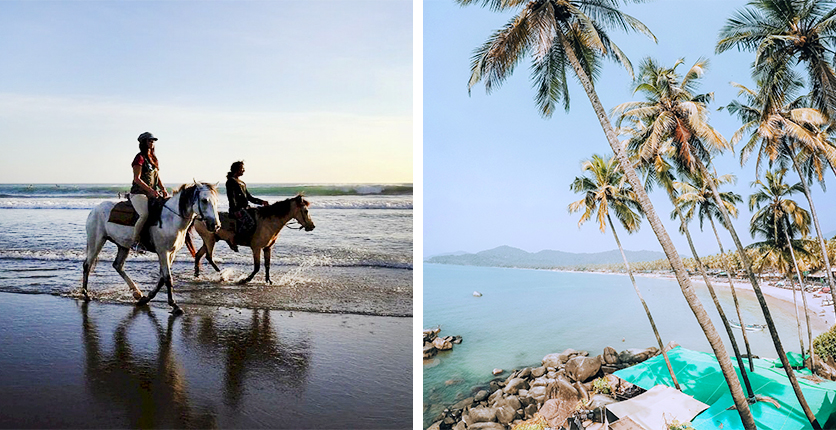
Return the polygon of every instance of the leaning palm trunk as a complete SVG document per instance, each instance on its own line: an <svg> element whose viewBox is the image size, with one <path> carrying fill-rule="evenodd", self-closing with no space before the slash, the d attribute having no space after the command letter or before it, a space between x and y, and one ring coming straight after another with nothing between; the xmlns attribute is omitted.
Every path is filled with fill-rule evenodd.
<svg viewBox="0 0 836 430"><path fill-rule="evenodd" d="M676 389L681 391L680 387L669 359L662 340L656 326L648 307L638 288L632 271L621 244L610 216L607 213L607 219L609 223L616 242L620 251L626 268L635 291L643 306L655 336L669 372Z"/></svg>
<svg viewBox="0 0 836 430"><path fill-rule="evenodd" d="M676 213L680 220L681 228L687 239L698 270L705 282L731 343L747 392L749 401L754 402L756 398L752 388L746 371L744 362L742 360L734 334L713 287L709 277L698 255L692 240L688 226L678 206L674 205ZM673 194L670 194L671 199L673 200Z"/></svg>
<svg viewBox="0 0 836 430"><path fill-rule="evenodd" d="M718 243L720 251L720 257L723 263L723 266L727 276L736 311L737 316L740 324L749 363L750 371L754 373L753 359L746 331L734 285L732 276L731 275L730 267L726 258L722 243L719 236L716 226L713 220L713 216L708 216L709 220Z"/></svg>
<svg viewBox="0 0 836 430"><path fill-rule="evenodd" d="M655 211L625 150L621 145L589 77L581 66L573 47L559 30L556 35L562 45L567 57L587 95L603 129L608 142L614 152L629 183L635 191L637 198L673 269L684 296L696 318L715 354L745 429L756 429L754 419L730 359L719 335L694 291L683 263L661 221Z"/></svg>
<svg viewBox="0 0 836 430"><path fill-rule="evenodd" d="M787 225L787 229L785 229L785 235L788 242L788 247L790 251L796 272L799 279L800 290L803 304L807 328L808 334L808 345L810 349L811 359L811 371L813 371L815 360L813 359L812 335L811 326L806 296L804 293L804 287L802 274L799 269L792 245L790 237L787 230L789 227L789 221L785 220ZM804 353L803 342L802 344L802 348L800 352L803 358ZM795 299L795 291L794 293L794 301ZM798 334L801 338L801 333Z"/></svg>
<svg viewBox="0 0 836 430"><path fill-rule="evenodd" d="M792 158L793 164L803 186L804 193L810 207L810 211L812 216L822 254L825 267L831 295L833 299L834 312L836 310L836 284L834 281L826 245L812 198L810 190L806 181L803 176L798 163L796 155L788 145L786 149Z"/></svg>
<svg viewBox="0 0 836 430"><path fill-rule="evenodd" d="M726 225L736 246L742 263L747 273L760 306L775 347L792 387L801 406L813 429L819 430L821 427L805 399L793 370L790 365L782 344L764 296L752 268L751 262L746 253L734 228L727 210L723 204L714 179L709 173L703 163L697 158L696 163L700 173L704 175L724 219Z"/></svg>
<svg viewBox="0 0 836 430"><path fill-rule="evenodd" d="M801 354L803 355L804 347L803 339L802 328L801 322L798 310L798 305L796 295L796 289L794 281L791 272L787 272L786 278L790 285L793 291L793 301L796 318L797 324L797 328Z"/></svg>

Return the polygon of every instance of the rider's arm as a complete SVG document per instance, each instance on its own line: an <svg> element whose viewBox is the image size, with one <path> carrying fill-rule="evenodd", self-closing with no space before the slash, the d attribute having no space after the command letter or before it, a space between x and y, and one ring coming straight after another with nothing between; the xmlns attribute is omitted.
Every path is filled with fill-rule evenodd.
<svg viewBox="0 0 836 430"><path fill-rule="evenodd" d="M265 205L270 204L266 201L258 198L256 198L250 194L248 190L246 190L246 197L248 201L256 204Z"/></svg>
<svg viewBox="0 0 836 430"><path fill-rule="evenodd" d="M133 182L138 185L144 190L145 190L147 194L154 197L158 197L158 192L150 187L150 186L141 179L142 166L138 164L132 166L133 170L133 176L134 174Z"/></svg>
<svg viewBox="0 0 836 430"><path fill-rule="evenodd" d="M168 197L169 195L165 186L160 177L158 171L157 176L157 182L159 187L162 191L161 190L162 197Z"/></svg>

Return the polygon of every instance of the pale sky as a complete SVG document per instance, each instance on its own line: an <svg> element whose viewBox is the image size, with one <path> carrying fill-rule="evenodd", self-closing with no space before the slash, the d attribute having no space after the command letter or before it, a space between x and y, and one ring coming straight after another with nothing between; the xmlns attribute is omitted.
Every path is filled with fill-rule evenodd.
<svg viewBox="0 0 836 430"><path fill-rule="evenodd" d="M580 162L595 153L612 154L587 97L575 79L571 79L571 112L567 114L560 108L551 119L544 119L537 113L527 59L518 65L512 78L488 96L480 83L468 97L467 87L472 52L514 15L494 12L477 6L460 7L451 0L426 0L423 11L423 92L423 201L424 207L423 256L459 251L476 252L507 244L530 252L551 249L573 252L598 252L617 248L610 232L602 235L591 221L578 229L579 214L568 214L566 206L582 197L568 190L572 179L581 175ZM682 75L702 56L711 61L699 92L715 92L710 123L728 139L741 126L737 119L715 109L734 100L737 91L728 84L731 80L754 88L748 71L755 54L732 52L714 55L718 32L733 12L746 4L740 0L660 0L626 6L624 10L647 25L659 40L658 45L638 34L609 33L637 68L642 58L649 55L668 67L684 56L685 62L678 70ZM747 230L751 214L746 207L755 176L753 160L741 168L734 153L715 160L720 173L736 173L739 183L732 189L746 199L735 226L744 245L753 242ZM595 88L606 110L624 102L641 100L630 91L631 78L623 68L609 62ZM678 232L678 222L669 221L672 208L665 193L655 192L649 196L681 255L690 255L686 240ZM811 187L824 232L836 231L836 201L816 184ZM632 250L662 250L646 220L640 232L631 236L619 231L624 248ZM709 226L703 234L695 221L691 229L698 251L704 255L717 253L717 245ZM720 232L726 251L734 248L727 232ZM808 207L803 194L794 197L802 206ZM836 183L829 170L826 179L832 188ZM799 178L790 171L786 180L796 183Z"/></svg>
<svg viewBox="0 0 836 430"><path fill-rule="evenodd" d="M163 181L170 187L189 180L222 181L232 162L243 158L247 166L246 181L288 183L411 183L413 179L413 112L412 1L404 0L235 1L3 1L0 17L0 48L0 151L0 183L129 183L138 135L146 130L155 134Z"/></svg>

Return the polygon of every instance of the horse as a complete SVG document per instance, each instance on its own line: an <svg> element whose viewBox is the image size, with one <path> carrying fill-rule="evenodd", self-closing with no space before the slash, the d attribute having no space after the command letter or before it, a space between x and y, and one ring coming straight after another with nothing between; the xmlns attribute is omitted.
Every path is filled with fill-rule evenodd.
<svg viewBox="0 0 836 430"><path fill-rule="evenodd" d="M196 218L201 220L210 229L217 229L219 217L217 212L218 198L216 187L210 183L196 183L181 185L163 205L159 223L147 227L154 249L158 256L160 265L160 276L155 289L145 297L123 268L132 244L134 227L116 224L108 221L115 203L111 201L104 202L95 207L88 216L86 224L87 238L86 256L83 265L83 282L82 291L85 301L90 301L87 290L89 276L95 268L98 255L107 240L117 244L118 251L113 266L133 292L133 297L138 300L137 305L141 306L146 304L156 296L163 284L167 285L168 301L174 314L183 313L173 298L171 268L176 252L184 245L189 227Z"/></svg>
<svg viewBox="0 0 836 430"><path fill-rule="evenodd" d="M312 231L315 227L308 212L308 207L310 203L300 194L292 198L276 202L270 205L256 208L256 227L249 244L239 244L243 246L249 246L253 251L254 269L249 276L239 281L238 284L245 284L254 278L260 269L260 252L263 251L265 266L265 280L268 284L272 284L270 277L270 265L272 248L278 237L280 230L293 218L307 231ZM213 268L219 273L220 269L213 260L213 250L216 243L220 240L229 240L234 236L234 232L229 229L223 228L216 232L209 230L204 222L196 221L194 225L197 232L203 240L203 245L195 255L195 278L200 275L200 261L204 255ZM222 212L222 216L227 214Z"/></svg>

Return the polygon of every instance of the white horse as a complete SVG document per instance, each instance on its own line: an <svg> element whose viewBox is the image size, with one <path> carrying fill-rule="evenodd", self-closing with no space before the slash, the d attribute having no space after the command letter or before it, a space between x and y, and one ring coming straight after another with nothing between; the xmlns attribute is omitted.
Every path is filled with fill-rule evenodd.
<svg viewBox="0 0 836 430"><path fill-rule="evenodd" d="M164 283L167 287L168 303L173 308L172 313L183 313L173 298L171 269L176 252L184 245L188 228L195 218L203 221L211 229L217 229L219 216L217 211L218 199L216 187L211 184L194 182L193 184L182 185L163 206L160 223L155 223L149 227L150 236L159 259L160 267L160 277L156 287L148 296L144 296L125 271L123 267L133 241L134 226L126 226L108 222L114 202L104 202L95 207L88 216L86 227L88 239L85 260L83 264L83 285L82 290L85 300L89 300L87 289L89 275L93 270L97 261L97 257L106 241L111 241L117 245L118 251L113 267L127 283L139 305L144 305L154 298Z"/></svg>

